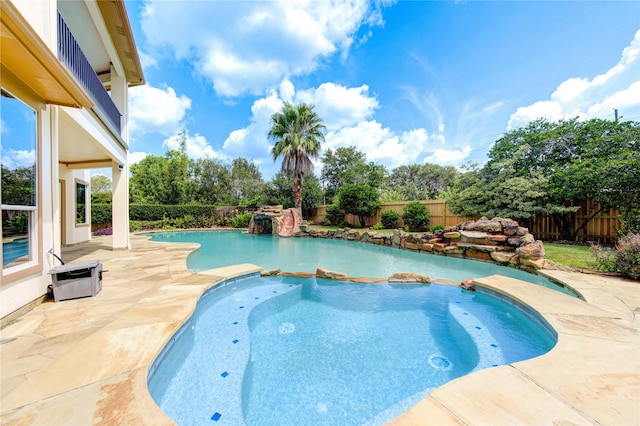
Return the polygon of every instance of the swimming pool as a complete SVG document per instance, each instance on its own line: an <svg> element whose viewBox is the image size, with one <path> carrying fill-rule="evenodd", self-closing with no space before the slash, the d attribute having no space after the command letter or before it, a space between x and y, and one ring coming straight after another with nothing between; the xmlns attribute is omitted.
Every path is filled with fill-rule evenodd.
<svg viewBox="0 0 640 426"><path fill-rule="evenodd" d="M173 242L194 242L200 244L200 248L189 255L187 265L191 271L196 272L235 264L248 263L268 269L280 269L287 272L300 272L315 273L318 267L346 273L352 277L386 278L396 272L410 272L427 275L433 279L443 279L459 282L467 278L488 276L498 274L551 288L576 297L576 294L569 289L556 284L541 276L487 262L421 253L384 246L370 244L318 238L282 238L265 235L256 235L237 230L223 231L185 231L150 233L152 241Z"/></svg>
<svg viewBox="0 0 640 426"><path fill-rule="evenodd" d="M178 424L263 424L267 425L330 424L381 424L397 416L444 383L477 370L527 359L545 353L555 345L556 337L549 325L534 314L485 292L469 292L455 287L438 285L376 284L341 283L313 278L283 277L261 278L255 275L247 278L231 280L207 291L200 300L192 318L178 331L150 369L148 383L151 394L160 407Z"/></svg>

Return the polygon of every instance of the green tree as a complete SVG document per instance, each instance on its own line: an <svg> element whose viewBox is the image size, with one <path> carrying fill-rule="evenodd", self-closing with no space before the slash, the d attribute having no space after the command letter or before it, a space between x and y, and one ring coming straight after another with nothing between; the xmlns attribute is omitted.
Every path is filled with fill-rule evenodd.
<svg viewBox="0 0 640 426"><path fill-rule="evenodd" d="M426 163L421 165L417 164L405 165L395 168L385 180L385 188L392 189L402 194L405 200L422 200L435 199L445 190L452 185L454 180L458 173L455 167L450 166L446 167L438 165Z"/></svg>
<svg viewBox="0 0 640 426"><path fill-rule="evenodd" d="M112 203L112 184L111 179L104 175L97 174L90 177L90 181L91 191L91 203L94 204Z"/></svg>
<svg viewBox="0 0 640 426"><path fill-rule="evenodd" d="M9 205L18 205L35 206L35 190L36 186L35 181L35 165L28 167L21 167L10 169L2 165L1 172L2 204Z"/></svg>
<svg viewBox="0 0 640 426"><path fill-rule="evenodd" d="M245 207L255 207L261 203L264 191L264 184L260 170L256 164L244 158L240 157L233 160L231 164L230 176L231 178L231 188L233 192L233 204Z"/></svg>
<svg viewBox="0 0 640 426"><path fill-rule="evenodd" d="M164 157L160 156L149 155L138 163L131 165L130 192L130 198L132 202L143 203L155 203L171 205L180 204L187 204L193 202L196 190L195 182L193 178L194 172L194 163L186 156L186 131L182 130L179 134L180 138L180 150L169 150Z"/></svg>
<svg viewBox="0 0 640 426"><path fill-rule="evenodd" d="M304 178L312 174L313 166L311 159L318 157L324 136L325 127L320 118L314 110L313 106L302 103L295 106L290 103L285 103L281 111L274 114L271 118L272 127L268 134L269 138L275 142L271 150L274 161L282 157L281 171L287 176L294 180L294 207L298 209L302 208L302 187Z"/></svg>
<svg viewBox="0 0 640 426"><path fill-rule="evenodd" d="M632 121L619 122L597 119L582 122L576 119L553 122L537 120L522 128L510 131L496 141L489 154L489 160L483 168L459 177L454 186L447 194L453 212L459 214L502 215L532 221L538 213L545 212L551 214L560 231L563 239L574 240L576 235L600 211L592 212L582 225L576 226L576 203L590 198L602 203L602 208L616 207L624 210L640 204L640 147L640 124Z"/></svg>
<svg viewBox="0 0 640 426"><path fill-rule="evenodd" d="M90 179L91 191L92 194L97 193L112 192L112 184L111 179L104 175L100 174L92 175Z"/></svg>
<svg viewBox="0 0 640 426"><path fill-rule="evenodd" d="M212 204L224 205L233 204L232 199L233 190L232 192L231 174L228 166L222 162L215 159L206 158L197 160L195 164L196 196L196 200L203 204Z"/></svg>
<svg viewBox="0 0 640 426"><path fill-rule="evenodd" d="M328 149L324 154L322 158L323 167L321 173L321 179L325 185L325 198L331 200L335 197L342 186L348 184L366 184L374 188L379 188L382 184L386 174L386 170L384 166L376 164L372 162L367 163L365 154L357 150L354 145L349 147L339 147L335 151Z"/></svg>
<svg viewBox="0 0 640 426"><path fill-rule="evenodd" d="M287 177L282 172L278 172L265 186L264 203L271 205L282 205L284 209L294 207L293 190L293 180ZM302 190L302 215L306 218L312 217L316 212L318 206L322 201L322 191L318 178L313 175L309 175L305 180L305 184Z"/></svg>
<svg viewBox="0 0 640 426"><path fill-rule="evenodd" d="M364 184L347 184L342 186L338 194L339 202L338 207L347 214L352 214L358 217L361 228L366 226L366 218L375 214L380 207L380 203L378 200L378 192L373 188Z"/></svg>

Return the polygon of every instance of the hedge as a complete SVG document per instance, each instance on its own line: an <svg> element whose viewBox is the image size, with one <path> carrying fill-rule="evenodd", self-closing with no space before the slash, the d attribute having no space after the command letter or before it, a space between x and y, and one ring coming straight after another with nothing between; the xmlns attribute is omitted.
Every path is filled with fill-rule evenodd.
<svg viewBox="0 0 640 426"><path fill-rule="evenodd" d="M178 219L188 216L196 218L213 218L220 220L232 217L239 213L237 207L225 207L210 205L168 205L146 204L130 204L129 209L129 219L133 221L157 221L165 219ZM103 224L110 223L112 218L112 204L91 204L91 222L95 224Z"/></svg>
<svg viewBox="0 0 640 426"><path fill-rule="evenodd" d="M216 217L219 207L211 205L166 205L144 204L131 204L129 207L129 216L130 220L147 221L161 220L166 217L170 219L182 218L188 215L194 217Z"/></svg>

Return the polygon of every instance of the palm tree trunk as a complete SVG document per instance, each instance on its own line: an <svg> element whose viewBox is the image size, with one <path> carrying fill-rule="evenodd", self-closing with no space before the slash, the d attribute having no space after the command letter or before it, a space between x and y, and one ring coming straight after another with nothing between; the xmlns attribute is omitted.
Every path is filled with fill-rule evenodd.
<svg viewBox="0 0 640 426"><path fill-rule="evenodd" d="M302 177L296 177L294 181L294 206L295 208L300 210L301 212L302 204Z"/></svg>

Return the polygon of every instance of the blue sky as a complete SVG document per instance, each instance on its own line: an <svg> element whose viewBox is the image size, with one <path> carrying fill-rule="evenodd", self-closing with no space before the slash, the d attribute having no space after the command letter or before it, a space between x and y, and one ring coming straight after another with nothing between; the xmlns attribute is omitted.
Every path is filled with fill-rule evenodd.
<svg viewBox="0 0 640 426"><path fill-rule="evenodd" d="M130 161L137 162L147 154L163 155L168 149L177 147L177 134L182 128L188 131L188 153L192 158L207 157L228 161L240 156L256 161L267 180L280 168L270 157L269 118L285 101L313 103L328 129L323 149L353 145L389 170L402 164L431 163L459 166L469 162L483 163L493 142L504 132L542 116L555 120L565 117L612 118L616 107L623 119L640 120L640 2L634 1L347 1L150 1L125 2L148 84L130 90ZM317 175L322 165L316 162Z"/></svg>

